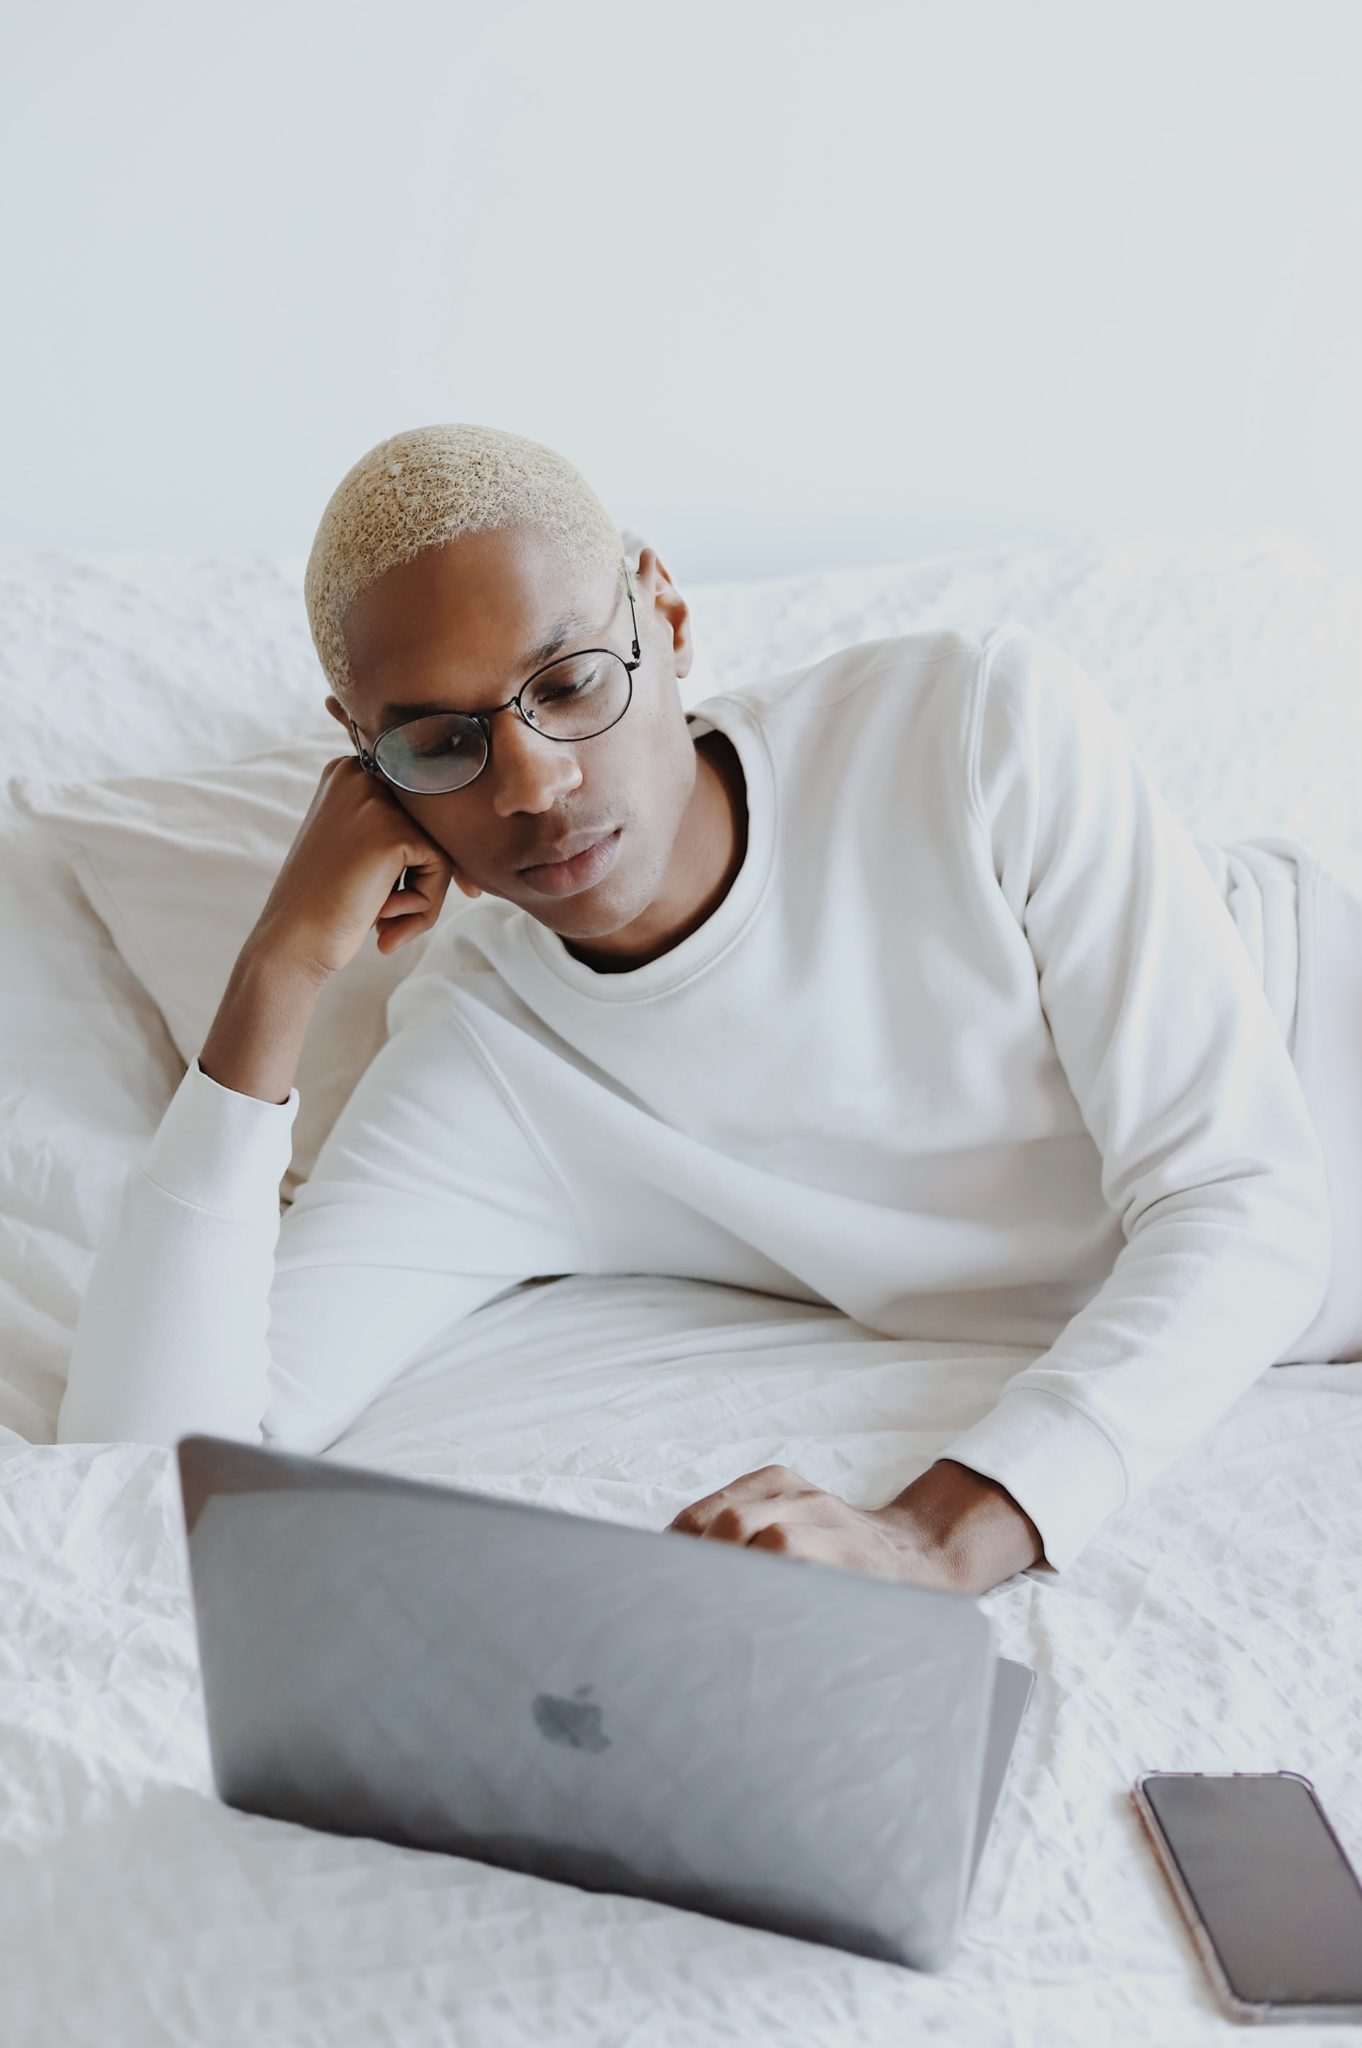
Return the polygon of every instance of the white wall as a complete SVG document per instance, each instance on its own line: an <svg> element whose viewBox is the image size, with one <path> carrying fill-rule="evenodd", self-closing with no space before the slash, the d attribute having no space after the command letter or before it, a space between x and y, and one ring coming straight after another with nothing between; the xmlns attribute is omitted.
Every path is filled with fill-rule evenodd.
<svg viewBox="0 0 1362 2048"><path fill-rule="evenodd" d="M307 550L325 498L350 462L387 432L435 419L484 421L547 441L579 464L616 518L654 541L677 579L776 573L1003 541L1290 528L1349 566L1362 559L1362 8L1351 0L939 1L934 5L687 0L672 8L592 0L237 0L231 5L179 0L6 0L0 16L0 202L4 208L0 379L6 399L0 545Z"/></svg>

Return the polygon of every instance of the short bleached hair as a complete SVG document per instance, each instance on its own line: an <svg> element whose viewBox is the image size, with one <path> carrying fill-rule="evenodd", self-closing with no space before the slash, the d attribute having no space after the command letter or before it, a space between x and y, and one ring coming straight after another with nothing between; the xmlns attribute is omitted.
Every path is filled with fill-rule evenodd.
<svg viewBox="0 0 1362 2048"><path fill-rule="evenodd" d="M579 471L559 453L531 439L481 425L452 422L406 430L377 443L344 474L323 511L305 570L304 595L314 645L334 694L343 702L354 684L341 624L353 598L384 572L426 550L478 530L528 524L540 528L568 563L588 574L611 563L618 567L622 586L627 576L625 538Z"/></svg>

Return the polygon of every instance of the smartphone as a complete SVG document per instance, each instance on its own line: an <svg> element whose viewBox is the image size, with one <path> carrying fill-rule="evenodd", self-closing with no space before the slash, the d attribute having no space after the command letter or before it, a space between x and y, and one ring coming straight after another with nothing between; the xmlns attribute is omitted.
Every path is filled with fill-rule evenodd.
<svg viewBox="0 0 1362 2048"><path fill-rule="evenodd" d="M1145 1772L1130 1793L1224 2009L1238 2021L1362 2021L1362 1885L1327 1818L1311 1781L1295 1771L1263 1773Z"/></svg>

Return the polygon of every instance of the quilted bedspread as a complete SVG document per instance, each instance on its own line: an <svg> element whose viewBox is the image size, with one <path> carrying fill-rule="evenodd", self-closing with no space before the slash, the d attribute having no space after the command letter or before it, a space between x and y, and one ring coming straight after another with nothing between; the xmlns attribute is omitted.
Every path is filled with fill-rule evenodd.
<svg viewBox="0 0 1362 2048"><path fill-rule="evenodd" d="M150 1446L52 1443L63 1374L93 1248L182 1071L161 1018L76 886L17 815L0 813L0 1586L0 2040L9 2048L172 2044L553 2044L553 2048L789 2043L1113 2044L1176 2048L1231 2038L1128 1800L1141 1769L1297 1769L1312 1777L1353 1860L1362 1867L1362 1362L1268 1369L1205 1437L1058 1576L1021 1574L984 1597L1004 1650L1038 1673L952 1967L930 1976L653 1904L237 1813L216 1800L209 1766L172 1455ZM740 1471L776 1459L858 1502L888 1497L988 1406L1029 1353L904 1344L817 1306L677 1279L571 1277L509 1293L430 1345L327 1455L650 1527ZM717 687L919 625L1024 619L1079 654L1127 720L1168 796L1201 838L1294 830L1356 863L1362 826L1362 591L1287 534L1232 544L1008 549L686 591ZM0 684L8 771L49 773L55 736L65 776L200 765L262 748L323 689L301 610L301 559L2 555Z"/></svg>

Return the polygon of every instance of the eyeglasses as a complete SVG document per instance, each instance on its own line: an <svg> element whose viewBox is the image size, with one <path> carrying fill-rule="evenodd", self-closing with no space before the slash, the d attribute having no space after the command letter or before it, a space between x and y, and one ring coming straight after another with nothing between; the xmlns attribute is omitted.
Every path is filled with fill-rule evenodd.
<svg viewBox="0 0 1362 2048"><path fill-rule="evenodd" d="M642 664L632 588L625 563L625 583L633 621L632 658L629 662L609 648L591 648L558 658L536 671L505 704L478 713L443 712L419 714L386 728L368 752L363 745L352 717L347 721L364 771L413 794L446 793L467 785L483 771L491 752L490 718L514 706L522 719L543 737L567 743L597 736L621 720L631 703L633 672Z"/></svg>

